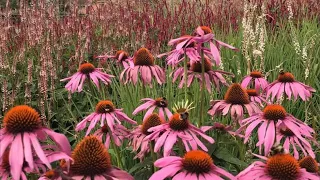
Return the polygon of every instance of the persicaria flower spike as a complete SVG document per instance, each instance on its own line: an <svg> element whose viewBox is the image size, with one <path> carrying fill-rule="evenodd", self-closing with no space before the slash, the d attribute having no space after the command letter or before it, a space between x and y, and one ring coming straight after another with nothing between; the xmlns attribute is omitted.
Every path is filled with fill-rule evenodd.
<svg viewBox="0 0 320 180"><path fill-rule="evenodd" d="M256 93L260 93L260 91L265 89L268 85L269 84L267 80L265 79L260 71L252 71L250 74L250 75L244 77L242 81L241 86L244 88L248 88L248 86L253 88L258 92Z"/></svg>
<svg viewBox="0 0 320 180"><path fill-rule="evenodd" d="M77 73L76 73L70 77L63 79L59 80L62 81L70 81L66 84L65 88L72 93L77 92L75 91L81 92L83 88L83 85L85 81L87 78L91 79L97 88L99 88L100 87L99 82L99 80L103 82L104 84L109 85L111 82L111 78L114 77L114 76L107 74L101 71L103 69L101 68L94 68L96 67L92 64L87 62L85 62L81 64Z"/></svg>
<svg viewBox="0 0 320 180"><path fill-rule="evenodd" d="M224 177L231 180L237 179L231 174L215 165L214 164L212 159L209 154L200 150L193 150L186 153L183 158L175 156L170 156L159 159L154 163L155 166L161 168L160 170L156 172L151 176L149 180L163 180L170 177L177 180L182 179L202 180L223 179L220 177Z"/></svg>

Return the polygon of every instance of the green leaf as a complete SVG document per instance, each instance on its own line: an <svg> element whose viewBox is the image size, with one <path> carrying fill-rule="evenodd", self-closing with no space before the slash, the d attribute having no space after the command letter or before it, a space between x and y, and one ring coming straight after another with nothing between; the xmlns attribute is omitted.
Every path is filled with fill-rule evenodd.
<svg viewBox="0 0 320 180"><path fill-rule="evenodd" d="M130 174L141 168L145 167L149 165L152 165L153 163L151 159L151 157L147 158L143 161L143 162L135 164L129 171Z"/></svg>
<svg viewBox="0 0 320 180"><path fill-rule="evenodd" d="M233 156L226 148L220 147L216 147L215 152L214 150L213 154L216 158L230 163L233 164L246 167L248 166L248 164L235 157L233 157Z"/></svg>

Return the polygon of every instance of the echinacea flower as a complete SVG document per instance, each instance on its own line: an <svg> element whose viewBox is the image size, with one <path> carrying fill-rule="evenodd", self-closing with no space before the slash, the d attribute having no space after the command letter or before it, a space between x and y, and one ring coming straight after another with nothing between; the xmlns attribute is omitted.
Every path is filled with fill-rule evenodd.
<svg viewBox="0 0 320 180"><path fill-rule="evenodd" d="M201 130L193 125L189 121L189 116L188 112L177 113L173 114L168 122L148 129L148 132L153 132L144 139L156 140L154 148L154 152L158 152L162 146L163 148L163 152L164 156L169 156L171 153L174 145L178 140L180 138L184 145L186 151L190 151L190 145L192 150L196 150L198 146L205 151L208 151L207 147L201 141L197 136L201 136L210 143L214 143L214 139L208 136ZM159 138L159 134L161 134L160 136Z"/></svg>
<svg viewBox="0 0 320 180"><path fill-rule="evenodd" d="M243 135L235 133L233 130L232 126L228 125L225 125L221 123L217 122L215 122L213 126L202 126L200 129L204 132L206 132L210 130L215 130L222 133L227 133L233 136L236 136L243 137Z"/></svg>
<svg viewBox="0 0 320 180"><path fill-rule="evenodd" d="M131 138L130 145L133 146L133 151L138 152L135 158L143 159L144 155L150 151L150 149L149 145L151 145L151 140L145 138L150 134L151 134L148 130L153 127L163 124L165 122L158 114L154 113L153 113L146 118L142 125L137 126L131 133ZM159 138L160 134L160 133L154 137L155 139ZM140 152L139 150L140 148Z"/></svg>
<svg viewBox="0 0 320 180"><path fill-rule="evenodd" d="M151 176L149 180L163 180L169 177L172 177L172 180L184 180L182 179L191 180L223 180L222 176L231 180L237 179L231 174L223 169L218 167L219 166L214 165L213 161L210 155L200 150L193 150L186 153L183 158L175 156L170 156L159 159L154 163L155 166L161 168L160 170L156 172Z"/></svg>
<svg viewBox="0 0 320 180"><path fill-rule="evenodd" d="M115 128L115 124L121 124L121 121L125 121L131 124L136 124L136 122L128 117L125 113L122 112L122 109L116 109L116 108L111 101L107 100L102 100L104 101L100 101L96 106L95 111L86 117L80 122L77 125L75 130L78 131L82 130L87 127L86 126L86 125L89 121L90 123L86 132L86 136L89 135L90 131L94 128L95 128L96 124L100 121L100 127L102 127L105 125L107 125L111 132L109 133L113 133Z"/></svg>
<svg viewBox="0 0 320 180"><path fill-rule="evenodd" d="M64 157L71 154L71 148L68 139L62 134L57 133L47 128L43 127L41 122L39 113L32 108L26 105L21 105L11 108L5 115L3 121L3 129L0 130L0 159L3 159L5 151L9 148L9 157L10 173L13 179L20 179L20 177L24 167L28 167L31 172L36 168L34 164L36 160L41 163L46 165L49 168L51 168L50 162L51 163L50 159L46 156L44 148L40 144L39 140L44 141L48 137L59 146L57 147L53 145L51 146L55 148L61 152L56 155Z"/></svg>
<svg viewBox="0 0 320 180"><path fill-rule="evenodd" d="M103 142L106 148L109 148L109 146L112 138L112 142L118 146L121 146L123 139L129 135L129 133L128 129L120 124L114 124L113 131L111 132L109 131L108 126L106 123L104 126L103 126L94 133L93 135Z"/></svg>
<svg viewBox="0 0 320 180"><path fill-rule="evenodd" d="M183 87L185 83L186 83L185 78L187 78L187 87L191 87L190 86L195 79L198 79L201 86L202 86L202 81L205 81L206 88L210 93L211 91L211 86L214 85L219 91L220 87L220 84L227 86L228 86L228 84L223 76L224 75L234 75L231 73L226 72L219 70L214 70L212 69L212 65L209 59L205 58L204 65L205 63L204 77L205 79L203 80L201 75L202 71L202 66L201 62L191 62L190 65L187 75L187 77L184 77L184 68L182 67L179 68L174 72L173 77L173 82L175 82L178 78L180 81L179 86L177 87L181 88Z"/></svg>
<svg viewBox="0 0 320 180"><path fill-rule="evenodd" d="M248 86L254 88L259 94L260 90L264 90L268 85L268 81L265 79L260 71L252 71L250 74L250 75L244 77L242 81L241 86L244 88L248 88Z"/></svg>
<svg viewBox="0 0 320 180"><path fill-rule="evenodd" d="M163 120L167 119L165 117L165 113L168 119L172 116L172 114L168 108L168 100L164 97L160 97L155 99L147 98L146 98L140 100L146 102L136 108L132 114L135 115L140 112L148 109L148 110L145 114L145 115L143 119L144 120L151 114L153 113L156 108L158 108L159 115Z"/></svg>
<svg viewBox="0 0 320 180"><path fill-rule="evenodd" d="M251 102L258 103L263 107L264 106L263 103L268 104L269 104L266 99L261 96L262 95L258 93L256 89L247 89L246 91L249 96L249 99Z"/></svg>
<svg viewBox="0 0 320 180"><path fill-rule="evenodd" d="M297 147L303 152L304 156L310 155L311 157L315 158L315 154L312 149L312 147L308 140L310 140L314 142L319 148L319 145L316 140L313 137L307 136L311 134L307 131L302 130L304 129L298 129L301 136L297 136L288 128L282 122L278 122L276 126L277 127L276 136L276 140L278 144L283 138L283 146L286 150L290 151L292 146L295 159L299 159L299 153L297 149Z"/></svg>
<svg viewBox="0 0 320 180"><path fill-rule="evenodd" d="M130 81L134 83L132 84L136 84L138 82L139 72L140 74L143 85L148 85L152 86L152 77L154 76L160 85L164 83L165 81L165 73L163 69L157 65L155 65L155 60L153 56L148 49L144 48L140 48L135 54L133 60L134 66L132 67L130 66L124 69L125 70L121 73L120 78L124 83L125 84L129 82Z"/></svg>
<svg viewBox="0 0 320 180"><path fill-rule="evenodd" d="M258 135L258 143L255 145L259 147L260 155L261 153L262 146L264 146L264 155L268 155L276 139L276 131L284 125L285 125L287 129L292 131L297 138L305 145L309 143L302 136L312 137L312 133L314 133L314 130L304 123L286 112L286 110L280 105L271 104L266 106L263 112L255 114L248 118L241 121L241 127L237 131L238 134L243 130L245 130L245 138L244 143L246 143L252 135L253 132L256 127L260 126L257 131Z"/></svg>
<svg viewBox="0 0 320 180"><path fill-rule="evenodd" d="M99 88L100 87L99 82L99 80L103 82L103 83L107 85L111 83L111 78L115 76L111 75L105 73L101 71L103 69L101 68L95 68L95 66L94 65L90 63L85 62L81 64L77 73L76 73L70 77L63 79L59 80L62 81L70 81L66 84L65 88L72 93L77 92L75 91L81 92L83 88L83 85L85 81L87 78L91 79L97 88Z"/></svg>
<svg viewBox="0 0 320 180"><path fill-rule="evenodd" d="M132 176L126 172L116 167L112 166L111 162L110 155L100 140L99 140L94 136L86 136L81 142L77 144L72 154L72 158L74 161L70 166L70 171L68 174L69 177L76 180L89 179L93 179L97 180L101 179L116 180L135 180Z"/></svg>
<svg viewBox="0 0 320 180"><path fill-rule="evenodd" d="M133 66L133 58L129 56L129 55L126 51L122 50L118 50L120 51L117 51L115 55L107 55L97 56L97 58L102 59L113 58L117 60L116 62L119 64L122 64L123 67L126 68L130 66Z"/></svg>
<svg viewBox="0 0 320 180"><path fill-rule="evenodd" d="M269 157L258 156L267 162L265 163L260 161L256 161L244 170L237 175L237 180L276 180L274 179L281 180L319 180L319 176L312 173L307 172L305 168L300 167L298 161L292 156L289 154L279 153Z"/></svg>
<svg viewBox="0 0 320 180"><path fill-rule="evenodd" d="M314 174L318 174L319 172L319 165L315 159L310 156L307 156L305 157L300 160L299 159L299 164L301 168L305 168L307 172L314 173Z"/></svg>
<svg viewBox="0 0 320 180"><path fill-rule="evenodd" d="M70 163L62 160L56 168L50 170L45 172L38 180L71 180L71 179L67 174L69 170Z"/></svg>
<svg viewBox="0 0 320 180"><path fill-rule="evenodd" d="M288 72L282 72L284 71L280 72L277 80L271 83L266 87L267 97L271 96L271 100L273 101L275 97L279 100L284 93L288 98L289 99L291 99L292 94L294 98L296 101L298 97L298 96L304 101L308 100L311 96L313 94L310 94L316 90L311 87L306 85L298 81L296 81L292 73Z"/></svg>
<svg viewBox="0 0 320 180"><path fill-rule="evenodd" d="M231 117L235 120L239 120L243 118L245 109L246 109L249 115L250 116L255 113L261 112L261 111L254 102L250 102L249 97L245 90L240 86L240 84L235 83L230 86L225 95L224 100L215 100L211 101L211 107L209 111L207 112L212 116L213 116L219 113L222 113L222 115L226 115L230 110L230 113Z"/></svg>

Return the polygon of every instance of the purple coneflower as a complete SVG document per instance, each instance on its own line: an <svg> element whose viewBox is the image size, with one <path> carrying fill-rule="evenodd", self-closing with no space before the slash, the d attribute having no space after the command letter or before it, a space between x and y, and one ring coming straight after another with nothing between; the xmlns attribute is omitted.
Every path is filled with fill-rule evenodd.
<svg viewBox="0 0 320 180"><path fill-rule="evenodd" d="M63 135L55 132L47 128L43 127L41 122L39 113L32 108L26 105L20 105L12 108L8 111L4 117L3 122L3 126L4 128L0 130L0 159L3 159L4 153L8 148L9 157L10 173L13 179L20 179L24 167L28 167L30 171L34 170L35 158L36 157L40 163L45 164L49 168L51 168L50 162L51 163L50 159L46 156L44 148L40 144L39 140L43 141L47 139L47 136L56 143L60 147L51 146L65 153L59 153L63 158L67 155L71 155L71 148L68 139Z"/></svg>
<svg viewBox="0 0 320 180"><path fill-rule="evenodd" d="M144 101L146 102L136 108L132 114L135 115L140 112L148 109L148 110L145 115L143 119L144 120L151 114L153 113L156 108L158 108L159 114L159 115L163 120L167 119L165 117L165 113L168 119L172 116L172 115L171 111L168 108L168 102L166 98L165 97L155 98L157 99L145 98L140 100Z"/></svg>
<svg viewBox="0 0 320 180"><path fill-rule="evenodd" d="M202 84L202 75L201 77L202 69L202 65L200 61L199 62L195 62L191 63L187 74L187 77L184 77L184 68L182 67L179 68L174 72L173 77L173 82L175 82L178 78L180 81L178 88L183 88L184 84L186 83L185 78L187 78L187 87L189 87L194 80L198 79L200 83L201 86ZM228 86L228 84L223 76L224 75L234 75L231 73L226 72L219 70L214 70L212 69L212 65L209 59L205 57L205 61L204 79L206 87L206 88L210 93L211 91L211 87L212 83L217 89L220 89L220 84L222 84Z"/></svg>
<svg viewBox="0 0 320 180"><path fill-rule="evenodd" d="M136 158L143 159L146 153L147 153L150 151L150 147L149 146L151 142L151 140L145 138L150 134L151 134L148 130L153 127L163 124L165 122L158 114L154 113L153 113L146 118L142 125L137 126L131 133L131 138L130 145L134 146L133 147L133 151L138 152L138 154L134 157ZM154 139L158 139L160 135L160 133L154 137ZM140 148L140 152L139 150Z"/></svg>
<svg viewBox="0 0 320 180"><path fill-rule="evenodd" d="M59 166L56 167L56 168L45 172L38 180L72 180L69 176L68 178L67 172L69 168L70 164L69 166L70 163L66 163L66 161L61 160Z"/></svg>
<svg viewBox="0 0 320 180"><path fill-rule="evenodd" d="M97 58L105 60L105 59L109 58L113 58L117 60L116 62L119 64L120 64L125 68L130 67L128 66L133 66L133 58L129 56L129 55L126 51L120 50L118 51L117 51L115 55L107 55L97 56Z"/></svg>
<svg viewBox="0 0 320 180"><path fill-rule="evenodd" d="M155 146L154 148L154 152L158 152L163 145L163 152L164 156L169 156L171 153L174 144L177 142L178 138L180 138L184 145L186 151L190 151L190 145L192 150L196 150L198 146L205 151L208 150L204 144L200 141L197 135L199 135L205 139L210 143L214 143L214 139L208 136L201 130L190 123L188 118L189 116L188 112L180 112L172 115L169 122L148 129L148 132L153 132L145 138L147 139L156 140ZM161 134L160 136L159 138L159 134Z"/></svg>
<svg viewBox="0 0 320 180"><path fill-rule="evenodd" d="M261 96L260 95L257 91L256 89L247 89L246 91L249 96L249 99L251 102L258 103L263 107L265 105L262 103L269 104L266 99Z"/></svg>
<svg viewBox="0 0 320 180"><path fill-rule="evenodd" d="M267 96L268 98L271 94L271 100L273 101L275 97L279 100L283 94L287 95L288 99L291 99L291 95L293 95L295 100L299 97L304 101L308 100L311 96L311 92L315 92L315 89L300 82L295 80L293 74L289 72L285 72L281 71L279 75L277 80L271 83L266 87Z"/></svg>
<svg viewBox="0 0 320 180"><path fill-rule="evenodd" d="M94 133L93 135L97 137L100 141L104 142L105 147L108 148L110 148L109 147L111 140L118 146L121 146L123 139L129 135L129 133L128 129L120 124L114 124L113 131L111 132L109 131L108 126L106 123L104 126L103 126ZM105 135L105 139L104 137Z"/></svg>
<svg viewBox="0 0 320 180"><path fill-rule="evenodd" d="M96 106L95 112L92 113L86 117L79 123L77 125L75 130L78 131L82 130L87 127L86 126L87 122L91 122L87 130L86 135L87 136L93 128L95 128L96 124L100 121L100 127L102 127L106 124L112 133L113 133L117 123L121 124L122 119L123 120L131 124L137 124L134 120L130 119L126 114L122 112L122 109L116 109L112 102L108 100L104 100L99 102Z"/></svg>
<svg viewBox="0 0 320 180"><path fill-rule="evenodd" d="M86 78L90 78L96 86L97 88L101 87L99 85L99 80L103 82L103 83L107 85L111 83L111 78L115 76L111 75L105 73L101 71L103 69L101 68L95 68L93 64L85 62L81 64L77 73L76 73L70 77L63 79L59 80L62 81L70 81L66 84L65 88L72 93L77 92L75 91L81 92L83 88L84 80L85 82Z"/></svg>
<svg viewBox="0 0 320 180"><path fill-rule="evenodd" d="M256 161L244 170L237 175L237 180L276 180L274 179L281 180L319 180L319 176L313 173L309 173L305 168L300 167L298 161L294 157L289 154L278 153L267 158L268 157L258 156L267 162L265 163L260 161Z"/></svg>
<svg viewBox="0 0 320 180"><path fill-rule="evenodd" d="M155 166L161 168L160 170L156 172L151 176L149 180L163 180L170 177L174 180L180 180L184 179L189 180L211 180L215 179L217 180L221 180L225 177L231 180L237 179L231 174L223 169L219 168L218 166L214 165L213 161L210 155L200 150L193 150L186 153L183 158L175 156L170 156L159 159L154 163Z"/></svg>
<svg viewBox="0 0 320 180"><path fill-rule="evenodd" d="M238 133L245 129L245 138L244 142L246 143L252 135L252 133L256 127L260 125L257 132L258 134L258 143L255 145L259 146L260 155L261 153L262 146L264 146L264 155L268 155L272 147L275 142L276 132L277 129L282 126L282 124L286 126L288 130L291 130L298 139L305 144L309 143L301 136L303 135L308 137L312 137L312 133L315 131L307 125L286 112L284 108L280 105L271 104L266 106L263 112L255 114L248 118L241 121L241 127L237 130L237 134Z"/></svg>
<svg viewBox="0 0 320 180"><path fill-rule="evenodd" d="M299 165L301 168L305 168L307 172L312 173L319 176L319 164L315 159L310 156L307 156L305 157L300 160L299 161Z"/></svg>
<svg viewBox="0 0 320 180"><path fill-rule="evenodd" d="M264 90L268 85L268 81L265 79L260 71L252 71L250 74L250 75L244 77L244 79L242 81L241 86L244 88L248 88L248 85L250 88L250 83L252 88L254 87L259 94L260 90Z"/></svg>
<svg viewBox="0 0 320 180"><path fill-rule="evenodd" d="M125 70L121 73L120 78L125 84L130 81L132 81L134 85L135 84L137 83L139 75L138 76L139 72L141 76L141 80L143 84L144 85L148 85L152 86L152 76L154 76L160 85L164 83L165 81L165 73L163 69L154 63L155 60L153 56L148 49L144 48L140 48L135 54L133 60L134 65L132 68L131 66L124 69Z"/></svg>
<svg viewBox="0 0 320 180"><path fill-rule="evenodd" d="M215 114L221 113L224 115L228 114L229 110L231 117L235 120L239 120L243 118L244 112L244 108L245 108L250 116L253 114L261 111L254 102L250 102L249 97L245 90L240 86L240 84L235 83L230 86L225 95L224 100L215 100L211 101L211 107L208 113L212 116L217 115Z"/></svg>
<svg viewBox="0 0 320 180"><path fill-rule="evenodd" d="M221 123L217 122L215 122L213 126L202 126L200 129L204 132L208 132L206 131L212 130L212 129L222 133L227 133L233 136L245 137L242 135L238 134L234 132L232 126L228 125L225 125Z"/></svg>

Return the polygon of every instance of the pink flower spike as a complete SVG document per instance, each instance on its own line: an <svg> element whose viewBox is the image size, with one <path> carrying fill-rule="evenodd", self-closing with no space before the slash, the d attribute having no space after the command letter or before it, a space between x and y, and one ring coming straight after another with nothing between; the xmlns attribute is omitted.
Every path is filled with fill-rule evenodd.
<svg viewBox="0 0 320 180"><path fill-rule="evenodd" d="M151 176L149 180L163 180L167 178L178 179L203 180L222 179L221 176L230 180L237 180L233 175L226 171L213 164L213 161L210 155L200 150L193 150L186 153L183 158L175 156L169 156L158 159L154 164L157 167L162 168Z"/></svg>

